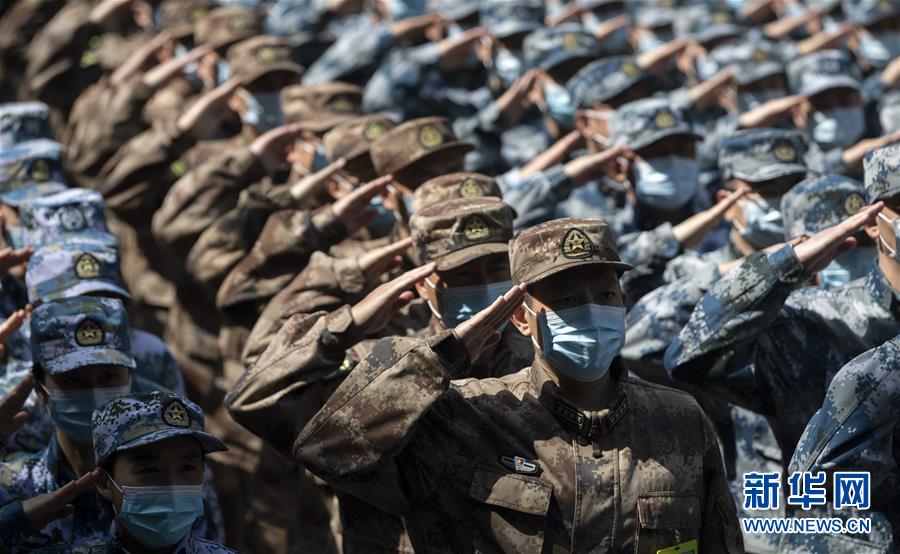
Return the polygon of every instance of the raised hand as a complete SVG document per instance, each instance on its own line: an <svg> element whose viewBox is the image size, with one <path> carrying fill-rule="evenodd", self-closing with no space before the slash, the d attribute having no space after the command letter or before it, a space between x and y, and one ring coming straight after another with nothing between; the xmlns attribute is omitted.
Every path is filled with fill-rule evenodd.
<svg viewBox="0 0 900 554"><path fill-rule="evenodd" d="M345 158L339 158L325 167L316 172L302 178L292 185L290 189L291 196L301 202L321 191L328 179L344 168L346 162Z"/></svg>
<svg viewBox="0 0 900 554"><path fill-rule="evenodd" d="M28 413L22 409L25 402L34 387L34 379L30 374L15 386L9 394L0 399L0 444L4 444L12 434L22 426L28 418Z"/></svg>
<svg viewBox="0 0 900 554"><path fill-rule="evenodd" d="M424 266L408 271L394 279L377 287L358 303L351 307L351 313L354 321L363 334L371 334L384 328L397 311L412 300L416 296L410 289L418 282L426 278L434 272L436 264L430 263Z"/></svg>
<svg viewBox="0 0 900 554"><path fill-rule="evenodd" d="M690 217L672 228L672 232L678 242L685 247L690 247L699 243L710 232L715 229L724 214L745 194L745 190L738 190L731 193L713 206Z"/></svg>
<svg viewBox="0 0 900 554"><path fill-rule="evenodd" d="M844 163L851 168L862 169L862 161L867 153L900 141L900 130L883 136L868 139L864 139L843 151L842 156Z"/></svg>
<svg viewBox="0 0 900 554"><path fill-rule="evenodd" d="M7 247L0 250L0 276L5 275L15 268L27 263L33 253L33 249L29 247L14 249Z"/></svg>
<svg viewBox="0 0 900 554"><path fill-rule="evenodd" d="M294 123L275 128L261 135L254 140L249 147L251 152L258 157L268 173L273 173L287 163L287 149L303 131L302 123Z"/></svg>
<svg viewBox="0 0 900 554"><path fill-rule="evenodd" d="M383 274L387 271L400 266L402 262L402 254L412 246L412 238L407 238L373 250L363 255L359 258L359 266L363 273L367 283L374 283Z"/></svg>
<svg viewBox="0 0 900 554"><path fill-rule="evenodd" d="M454 330L455 335L459 338L466 347L470 360L476 360L483 350L495 343L499 340L498 328L504 322L518 309L524 299L526 287L523 283L514 286L506 293L473 317L457 326Z"/></svg>
<svg viewBox="0 0 900 554"><path fill-rule="evenodd" d="M95 469L76 480L70 482L58 489L23 501L23 506L25 513L32 525L34 530L40 530L53 521L70 515L75 511L71 502L78 496L100 482L101 478L101 470Z"/></svg>
<svg viewBox="0 0 900 554"><path fill-rule="evenodd" d="M565 164L564 169L565 174L574 182L578 185L581 185L605 175L608 165L619 157L627 153L629 149L624 145L617 145L596 153L580 156L572 160Z"/></svg>
<svg viewBox="0 0 900 554"><path fill-rule="evenodd" d="M376 179L355 189L350 193L334 202L332 209L337 217L343 222L348 233L351 233L364 226L375 214L369 209L371 200L376 196L382 194L393 179L393 175L387 175Z"/></svg>
<svg viewBox="0 0 900 554"><path fill-rule="evenodd" d="M205 93L186 110L178 119L176 124L179 130L201 140L212 136L219 126L222 115L229 110L228 100L241 84L240 78L234 78Z"/></svg>
<svg viewBox="0 0 900 554"><path fill-rule="evenodd" d="M159 88L165 84L177 74L184 70L187 65L198 60L212 51L212 46L205 44L196 47L182 56L168 60L154 67L146 72L142 78L142 82L150 88L155 89Z"/></svg>
<svg viewBox="0 0 900 554"><path fill-rule="evenodd" d="M833 259L856 245L855 235L866 225L874 224L877 215L884 206L883 202L879 202L873 205L862 209L854 215L831 227L825 229L813 235L806 240L795 246L794 251L797 258L810 273L815 273L826 267Z"/></svg>

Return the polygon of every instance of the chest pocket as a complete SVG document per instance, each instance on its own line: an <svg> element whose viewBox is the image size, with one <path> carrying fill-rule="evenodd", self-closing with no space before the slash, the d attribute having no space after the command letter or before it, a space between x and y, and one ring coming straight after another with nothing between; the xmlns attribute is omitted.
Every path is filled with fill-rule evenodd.
<svg viewBox="0 0 900 554"><path fill-rule="evenodd" d="M658 551L694 539L698 539L701 520L701 509L699 497L691 495L676 495L675 493L661 492L639 496L638 501L638 525L636 531L635 554L654 554Z"/></svg>
<svg viewBox="0 0 900 554"><path fill-rule="evenodd" d="M474 551L479 552L501 552L540 553L543 545L546 517L553 491L551 484L539 478L475 469L469 491L469 498L476 502L473 515L478 522L478 529L474 530Z"/></svg>

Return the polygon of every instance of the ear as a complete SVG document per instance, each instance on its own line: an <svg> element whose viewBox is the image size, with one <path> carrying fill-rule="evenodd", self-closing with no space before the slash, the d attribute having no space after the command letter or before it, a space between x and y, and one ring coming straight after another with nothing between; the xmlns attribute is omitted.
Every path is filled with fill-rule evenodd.
<svg viewBox="0 0 900 554"><path fill-rule="evenodd" d="M517 330L524 336L531 337L532 335L529 319L530 315L523 304L511 315L510 320Z"/></svg>
<svg viewBox="0 0 900 554"><path fill-rule="evenodd" d="M879 250L882 248L879 239L880 232L878 224L879 219L875 217L875 220L871 223L866 223L864 226L864 231L867 236L875 243Z"/></svg>
<svg viewBox="0 0 900 554"><path fill-rule="evenodd" d="M116 492L105 470L101 470L100 474L101 476L99 481L96 486L98 494L111 504L118 508L114 494Z"/></svg>
<svg viewBox="0 0 900 554"><path fill-rule="evenodd" d="M332 179L326 179L325 186L326 190L331 197L336 200L343 197L346 193L336 180Z"/></svg>

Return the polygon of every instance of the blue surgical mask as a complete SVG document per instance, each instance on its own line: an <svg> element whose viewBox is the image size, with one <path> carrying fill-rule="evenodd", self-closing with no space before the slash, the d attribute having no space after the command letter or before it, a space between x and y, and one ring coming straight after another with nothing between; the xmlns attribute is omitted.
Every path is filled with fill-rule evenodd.
<svg viewBox="0 0 900 554"><path fill-rule="evenodd" d="M202 493L204 485L124 486L120 487L110 476L110 481L123 496L122 505L116 516L131 535L145 546L152 549L159 549L176 544L189 532L195 520L202 515L204 510Z"/></svg>
<svg viewBox="0 0 900 554"><path fill-rule="evenodd" d="M865 123L863 109L859 106L837 108L821 112L817 111L812 113L812 127L811 134L813 139L826 150L837 148L844 149L856 143L863 135L865 128Z"/></svg>
<svg viewBox="0 0 900 554"><path fill-rule="evenodd" d="M838 287L865 276L871 269L877 256L874 247L856 247L840 255L819 272L820 288L833 288Z"/></svg>
<svg viewBox="0 0 900 554"><path fill-rule="evenodd" d="M510 290L512 282L508 280L481 285L458 287L436 288L427 278L425 281L428 286L436 290L441 302L442 310L439 314L430 301L428 303L432 313L440 319L447 328L452 328L469 319L486 308L498 298Z"/></svg>
<svg viewBox="0 0 900 554"><path fill-rule="evenodd" d="M900 218L895 218L892 220L879 212L878 218L883 219L890 227L893 234L894 242L895 246L900 244ZM891 259L896 262L900 263L900 250L895 248L891 248L881 235L879 235L879 240Z"/></svg>
<svg viewBox="0 0 900 554"><path fill-rule="evenodd" d="M739 110L743 112L760 106L766 102L786 96L787 94L784 90L774 89L752 92L746 92L738 94L737 101Z"/></svg>
<svg viewBox="0 0 900 554"><path fill-rule="evenodd" d="M49 398L49 408L50 416L56 427L65 435L73 441L83 444L92 444L91 420L93 412L115 397L130 393L130 384L118 387L82 389L49 389L41 385Z"/></svg>
<svg viewBox="0 0 900 554"><path fill-rule="evenodd" d="M880 69L884 68L889 62L900 55L900 33L893 31L886 31L874 33L863 33L859 35L859 47L861 55L874 67Z"/></svg>
<svg viewBox="0 0 900 554"><path fill-rule="evenodd" d="M241 116L243 122L255 128L258 132L263 133L283 125L283 114L281 108L280 94L276 92L258 93L251 93L241 88L238 92L241 97L245 101L247 108Z"/></svg>
<svg viewBox="0 0 900 554"><path fill-rule="evenodd" d="M731 222L740 235L756 248L761 249L785 241L785 234L782 214L765 200L761 199L755 200L743 199L737 202L741 206L746 224L742 225L735 219ZM775 206L780 204L780 198L777 202L773 202Z"/></svg>
<svg viewBox="0 0 900 554"><path fill-rule="evenodd" d="M373 219L368 223L367 227L372 231L375 236L380 237L388 235L393 227L397 220L395 213L384 205L381 196L374 196L370 202L375 215Z"/></svg>
<svg viewBox="0 0 900 554"><path fill-rule="evenodd" d="M6 228L7 240L12 248L16 249L24 247L23 228L19 225L7 225Z"/></svg>
<svg viewBox="0 0 900 554"><path fill-rule="evenodd" d="M574 116L576 109L573 103L571 96L565 87L553 82L548 82L544 87L543 92L546 105L550 115L553 119L567 128L573 127L574 123Z"/></svg>
<svg viewBox="0 0 900 554"><path fill-rule="evenodd" d="M219 85L223 84L231 78L231 72L230 65L225 58L220 58L217 63L216 70L216 84Z"/></svg>
<svg viewBox="0 0 900 554"><path fill-rule="evenodd" d="M535 346L539 348L541 357L549 363L552 368L577 381L584 382L593 382L603 377L607 372L614 357L620 352L625 340L625 308L621 307L592 304L582 305L554 312L544 312L538 315L525 304L526 310L537 317L542 349L532 337Z"/></svg>
<svg viewBox="0 0 900 554"><path fill-rule="evenodd" d="M606 53L612 54L625 53L629 52L631 48L629 40L629 28L627 25L611 33L602 41L601 46L602 50ZM587 12L582 16L582 20L584 28L592 33L596 32L603 24L606 20L616 17L615 13L606 19L600 19L595 13Z"/></svg>
<svg viewBox="0 0 900 554"><path fill-rule="evenodd" d="M670 155L649 160L637 159L635 163L636 181L635 192L640 202L654 208L665 210L674 210L687 204L695 195L698 185L699 166L696 160L679 156Z"/></svg>
<svg viewBox="0 0 900 554"><path fill-rule="evenodd" d="M494 68L501 81L504 88L508 88L513 85L518 78L523 74L523 63L521 58L509 50L501 47L497 52L494 59Z"/></svg>

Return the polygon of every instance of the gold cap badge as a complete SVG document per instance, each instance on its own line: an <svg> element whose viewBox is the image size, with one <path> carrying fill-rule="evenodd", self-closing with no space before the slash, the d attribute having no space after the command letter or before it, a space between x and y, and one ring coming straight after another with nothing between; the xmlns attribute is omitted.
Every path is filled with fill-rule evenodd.
<svg viewBox="0 0 900 554"><path fill-rule="evenodd" d="M593 245L589 238L584 232L576 228L568 231L563 240L561 249L564 256L571 259L580 259L590 257L593 253Z"/></svg>
<svg viewBox="0 0 900 554"><path fill-rule="evenodd" d="M76 327L75 337L77 344L81 346L95 346L103 343L104 339L104 331L97 323L89 319L85 319Z"/></svg>
<svg viewBox="0 0 900 554"><path fill-rule="evenodd" d="M89 254L82 254L76 262L75 267L76 275L81 279L90 279L99 277L100 273L100 265L96 258Z"/></svg>

